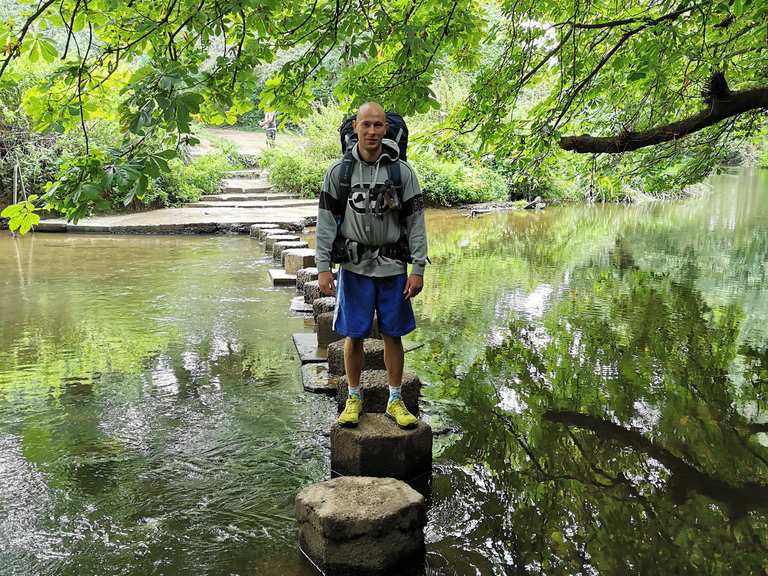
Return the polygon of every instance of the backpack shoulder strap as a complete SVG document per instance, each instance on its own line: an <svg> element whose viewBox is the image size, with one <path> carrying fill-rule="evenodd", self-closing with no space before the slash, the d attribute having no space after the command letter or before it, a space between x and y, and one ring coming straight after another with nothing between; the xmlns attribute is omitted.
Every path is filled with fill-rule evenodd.
<svg viewBox="0 0 768 576"><path fill-rule="evenodd" d="M388 172L389 178L396 189L401 208L399 211L399 223L403 231L406 227L406 217L405 212L402 208L403 202L403 193L404 195L400 161L396 160L388 165Z"/></svg>
<svg viewBox="0 0 768 576"><path fill-rule="evenodd" d="M342 161L339 176L339 204L341 207L341 219L343 220L344 215L348 201L349 196L351 192L351 182L352 174L355 162L355 159L351 151L344 154Z"/></svg>

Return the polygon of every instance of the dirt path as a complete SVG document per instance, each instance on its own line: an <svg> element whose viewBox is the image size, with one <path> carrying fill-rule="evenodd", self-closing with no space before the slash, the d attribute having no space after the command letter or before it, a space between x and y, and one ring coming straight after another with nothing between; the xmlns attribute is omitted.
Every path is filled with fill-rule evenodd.
<svg viewBox="0 0 768 576"><path fill-rule="evenodd" d="M264 131L258 131L242 130L234 128L206 127L199 130L201 144L195 149L201 154L205 153L211 150L211 145L210 141L213 139L221 139L233 143L241 153L249 155L259 155L266 146L266 137ZM283 131L278 131L277 138L277 144L288 143L298 145L302 145L304 141L302 137L295 134Z"/></svg>

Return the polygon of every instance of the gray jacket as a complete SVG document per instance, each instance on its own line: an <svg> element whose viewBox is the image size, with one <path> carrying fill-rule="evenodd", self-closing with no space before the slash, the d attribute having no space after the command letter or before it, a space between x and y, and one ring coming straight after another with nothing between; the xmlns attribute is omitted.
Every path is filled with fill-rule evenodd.
<svg viewBox="0 0 768 576"><path fill-rule="evenodd" d="M424 219L424 202L416 175L408 163L399 159L399 149L393 140L384 139L382 154L376 162L370 163L361 160L356 145L352 152L356 160L351 179L351 188L346 208L340 205L339 182L342 160L335 162L326 172L320 198L316 231L316 265L319 272L331 271L331 251L337 228L336 215L344 214L341 230L342 237L373 247L396 242L401 237L400 210L389 209L383 202L378 211L376 186L385 184L388 177L388 163L399 161L403 188L401 208L404 212L406 233L413 261L411 274L423 275L427 259L427 243ZM365 253L359 264L345 263L340 266L344 269L367 276L380 277L406 273L406 265L402 262L384 257L375 253Z"/></svg>

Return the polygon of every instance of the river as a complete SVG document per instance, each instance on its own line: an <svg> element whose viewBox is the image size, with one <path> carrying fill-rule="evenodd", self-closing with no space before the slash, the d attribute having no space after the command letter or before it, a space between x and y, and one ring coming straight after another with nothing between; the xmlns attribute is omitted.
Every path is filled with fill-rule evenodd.
<svg viewBox="0 0 768 576"><path fill-rule="evenodd" d="M768 172L743 170L712 177L712 192L689 201L628 206L566 206L535 213L504 213L468 219L453 211L428 212L431 265L415 307L419 328L408 339L425 345L406 359L424 382L423 414L435 431L432 498L428 516L425 573L446 575L567 574L763 574L768 556ZM336 414L333 400L303 392L290 334L312 329L288 311L292 291L271 288L266 271L271 265L260 244L245 237L103 236L36 234L17 240L0 236L0 575L164 574L310 576L297 551L292 499L300 487L329 477L328 430Z"/></svg>

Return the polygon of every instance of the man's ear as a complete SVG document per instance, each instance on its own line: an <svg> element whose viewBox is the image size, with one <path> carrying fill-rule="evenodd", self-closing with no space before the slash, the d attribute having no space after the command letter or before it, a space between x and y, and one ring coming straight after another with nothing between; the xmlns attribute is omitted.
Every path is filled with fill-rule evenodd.
<svg viewBox="0 0 768 576"><path fill-rule="evenodd" d="M355 131L357 126L357 122L356 119L353 119L352 121L352 125L353 131Z"/></svg>

